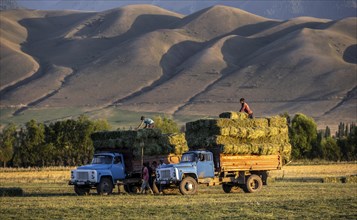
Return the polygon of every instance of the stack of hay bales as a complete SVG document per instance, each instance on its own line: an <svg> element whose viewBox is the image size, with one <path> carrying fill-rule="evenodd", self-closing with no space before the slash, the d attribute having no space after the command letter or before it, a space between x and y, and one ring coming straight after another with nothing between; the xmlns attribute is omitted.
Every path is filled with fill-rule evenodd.
<svg viewBox="0 0 357 220"><path fill-rule="evenodd" d="M247 114L235 112L228 112L220 114L220 119L203 119L186 124L186 139L190 149L206 149L211 150L219 148L221 153L233 155L243 155L247 154L258 155L271 155L280 153L286 161L290 159L291 150L291 146L289 142L288 129L286 118L278 116L267 118L248 119Z"/></svg>
<svg viewBox="0 0 357 220"><path fill-rule="evenodd" d="M117 149L128 150L136 156L141 155L141 150L143 146L144 149L144 155L160 155L173 153L176 154L181 154L189 149L188 148L184 133L178 134L162 134L160 129L142 129L140 130L125 130L102 132L97 132L92 134L91 137L93 141L94 148L97 150L110 149Z"/></svg>

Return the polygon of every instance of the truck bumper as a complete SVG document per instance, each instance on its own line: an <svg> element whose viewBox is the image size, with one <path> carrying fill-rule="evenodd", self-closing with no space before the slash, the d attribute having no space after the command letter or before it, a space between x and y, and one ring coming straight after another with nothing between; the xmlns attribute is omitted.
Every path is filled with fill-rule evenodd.
<svg viewBox="0 0 357 220"><path fill-rule="evenodd" d="M177 185L178 181L176 180L156 180L156 183L160 185Z"/></svg>
<svg viewBox="0 0 357 220"><path fill-rule="evenodd" d="M93 182L87 181L81 181L75 182L69 181L68 184L69 185L83 186L94 187L98 184Z"/></svg>

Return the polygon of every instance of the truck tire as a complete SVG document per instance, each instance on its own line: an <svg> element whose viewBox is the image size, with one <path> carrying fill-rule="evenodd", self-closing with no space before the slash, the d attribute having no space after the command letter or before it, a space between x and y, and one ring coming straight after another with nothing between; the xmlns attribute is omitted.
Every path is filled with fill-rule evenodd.
<svg viewBox="0 0 357 220"><path fill-rule="evenodd" d="M132 194L136 194L140 192L140 187L136 185L132 184L128 184L124 185L124 188L126 192Z"/></svg>
<svg viewBox="0 0 357 220"><path fill-rule="evenodd" d="M179 189L182 195L192 195L197 193L198 188L198 184L195 179L189 176L187 176L180 182Z"/></svg>
<svg viewBox="0 0 357 220"><path fill-rule="evenodd" d="M88 187L79 186L75 185L74 188L75 193L80 196L84 195L88 195L90 191L90 188Z"/></svg>
<svg viewBox="0 0 357 220"><path fill-rule="evenodd" d="M97 193L100 195L107 195L112 194L113 186L113 184L110 178L104 177L103 177L97 187Z"/></svg>
<svg viewBox="0 0 357 220"><path fill-rule="evenodd" d="M244 186L243 190L248 193L252 193L259 192L262 188L263 185L262 180L258 175L252 174L254 175L249 176L247 180L245 185Z"/></svg>

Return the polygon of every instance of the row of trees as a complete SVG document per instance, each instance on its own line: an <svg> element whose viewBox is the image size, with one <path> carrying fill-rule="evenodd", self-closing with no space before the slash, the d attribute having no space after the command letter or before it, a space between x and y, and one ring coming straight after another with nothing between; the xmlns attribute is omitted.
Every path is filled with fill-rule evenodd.
<svg viewBox="0 0 357 220"><path fill-rule="evenodd" d="M27 122L24 127L18 128L13 124L9 124L0 134L0 160L5 164L17 167L42 166L73 166L88 163L94 153L93 144L89 136L94 132L104 130L109 130L110 126L106 120L91 120L85 116L80 116L75 120L73 119L55 122L49 124L39 123L34 120ZM340 123L336 134L332 137L330 127L318 132L316 122L311 118L303 114L297 114L291 119L287 113L282 116L287 117L289 126L289 135L292 146L292 159L314 159L314 158L337 161L342 160L348 161L357 160L357 128L355 124L346 124ZM171 119L164 117L154 117L156 127L161 129L163 133L173 133L179 131L178 124Z"/></svg>
<svg viewBox="0 0 357 220"><path fill-rule="evenodd" d="M346 161L357 160L357 128L354 123L348 124L340 123L337 132L333 137L331 134L331 130L328 126L323 130L317 130L317 125L313 119L303 114L297 114L291 119L289 115L285 114L283 115L287 117L289 125L289 135L292 146L292 159L312 159L316 158L320 159L337 161L342 160Z"/></svg>
<svg viewBox="0 0 357 220"><path fill-rule="evenodd" d="M91 133L102 130L108 130L110 127L106 120L99 120L93 121L84 116L81 116L75 120L71 119L48 124L38 123L34 120L27 122L24 127L17 129L15 124L9 124L0 135L0 161L4 162L4 166L8 163L12 166L18 167L41 166L71 166L88 163L92 156L94 151L92 142L90 138Z"/></svg>

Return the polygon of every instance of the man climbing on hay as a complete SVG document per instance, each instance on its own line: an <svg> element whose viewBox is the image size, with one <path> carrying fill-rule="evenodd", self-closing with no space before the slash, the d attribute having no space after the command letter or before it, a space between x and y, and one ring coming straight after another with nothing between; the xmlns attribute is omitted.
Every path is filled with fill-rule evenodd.
<svg viewBox="0 0 357 220"><path fill-rule="evenodd" d="M141 116L141 121L140 125L135 129L137 130L141 128L144 123L144 126L145 124L144 129L147 128L154 128L154 122L153 120L149 118L145 118L144 116Z"/></svg>
<svg viewBox="0 0 357 220"><path fill-rule="evenodd" d="M252 111L247 103L245 103L245 99L243 98L240 99L241 107L241 108L239 112L244 112L248 114L248 118L253 119L253 111Z"/></svg>

